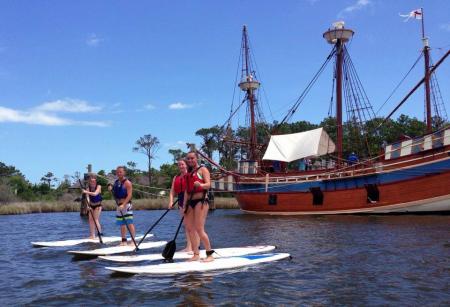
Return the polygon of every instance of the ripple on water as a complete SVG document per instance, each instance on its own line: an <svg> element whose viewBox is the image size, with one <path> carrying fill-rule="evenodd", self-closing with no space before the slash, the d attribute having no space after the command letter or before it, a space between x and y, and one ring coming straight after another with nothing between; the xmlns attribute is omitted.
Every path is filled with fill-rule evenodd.
<svg viewBox="0 0 450 307"><path fill-rule="evenodd" d="M217 210L208 217L207 229L214 247L223 247L265 244L276 245L279 252L290 252L294 259L227 271L154 277L137 275L116 277L103 268L110 263L96 259L84 261L72 261L72 257L65 252L69 249L31 248L30 241L55 240L86 237L87 223L74 213L40 214L16 216L0 216L0 231L5 237L0 242L0 250L3 256L0 268L0 299L3 305L74 305L228 305L240 304L257 305L273 304L289 305L449 305L450 294L449 216L332 216L310 217L275 217L246 215L234 210ZM179 219L178 214L169 214L155 229L156 240L171 240ZM137 211L135 218L137 229L143 231L160 216L162 211ZM103 227L109 235L118 235L118 229L114 225L114 212L104 212L102 216ZM177 243L181 246L185 237L181 234Z"/></svg>

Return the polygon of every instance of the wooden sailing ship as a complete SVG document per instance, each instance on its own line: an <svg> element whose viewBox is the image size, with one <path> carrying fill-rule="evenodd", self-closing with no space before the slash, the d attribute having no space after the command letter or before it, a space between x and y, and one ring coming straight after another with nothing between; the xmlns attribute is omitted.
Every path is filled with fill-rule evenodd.
<svg viewBox="0 0 450 307"><path fill-rule="evenodd" d="M357 78L345 45L354 35L353 31L345 27L343 22L337 22L322 35L333 48L326 61L334 59L336 126L335 143L322 128L295 134L277 135L275 126L269 144L259 144L257 140L257 132L255 120L256 96L260 83L251 67L247 30L244 25L242 48L242 77L238 87L244 92L248 107L247 112L250 116L249 139L247 143L240 141L228 141L248 147L246 158L240 161L236 171L228 171L218 166L222 175L213 182L213 187L217 190L232 190L243 212L258 214L291 215L314 214L394 213L415 212L450 212L450 127L440 127L433 131L432 102L433 94L430 88L434 71L440 66L449 55L449 50L434 66L430 65L429 46L422 27L425 76L385 119L386 121L418 88L425 85L426 134L413 138L405 138L397 142L387 144L375 155L369 153L366 157L357 161L349 161L344 158L343 99L347 108L347 122L353 122L355 127L361 127L364 120L374 114L363 89ZM326 157L319 165L307 170L287 170L284 166L293 161L306 161L320 156ZM294 113L304 96L303 94L281 123L286 122ZM363 103L351 101L362 97ZM214 164L210 157L204 157ZM375 131L363 131L368 134Z"/></svg>

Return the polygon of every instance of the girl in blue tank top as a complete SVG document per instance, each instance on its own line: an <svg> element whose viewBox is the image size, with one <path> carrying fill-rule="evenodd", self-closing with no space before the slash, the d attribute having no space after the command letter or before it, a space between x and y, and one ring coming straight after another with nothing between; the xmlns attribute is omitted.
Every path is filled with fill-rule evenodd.
<svg viewBox="0 0 450 307"><path fill-rule="evenodd" d="M100 221L100 215L102 210L102 206L101 185L97 184L96 175L90 175L89 180L88 189L83 191L89 198L89 217L90 239L95 239L96 235L96 229L95 224L97 224L98 230L101 235L102 231Z"/></svg>

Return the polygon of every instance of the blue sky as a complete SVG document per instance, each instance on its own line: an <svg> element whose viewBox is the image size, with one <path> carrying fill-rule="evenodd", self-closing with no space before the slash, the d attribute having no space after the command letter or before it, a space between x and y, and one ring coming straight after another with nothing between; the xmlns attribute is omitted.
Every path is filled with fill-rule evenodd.
<svg viewBox="0 0 450 307"><path fill-rule="evenodd" d="M416 1L360 0L226 1L0 1L0 161L17 166L33 183L50 170L60 179L65 174L73 175L75 171L83 172L86 165L92 163L95 171L103 169L109 170L128 161L136 161L139 168L146 169L145 156L131 151L134 143L140 136L149 133L160 138L161 146L154 166L170 161L169 148L185 148L185 142L201 143L194 133L200 128L225 123L232 100L243 24L247 24L255 58L267 98L262 102L268 120L281 119L327 56L331 47L321 37L334 21L344 20L356 33L348 48L375 111L381 105L418 56L421 48L420 22L415 20L404 22L399 13L405 14L416 8L425 7L426 34L430 37L433 58L436 62L450 46L450 0ZM318 122L327 115L331 92L331 70L329 66L293 119ZM386 115L422 75L422 63L379 114ZM450 113L450 66L448 60L438 72L441 89ZM423 119L423 91L418 91L401 111ZM270 106L273 118L268 111L267 102Z"/></svg>

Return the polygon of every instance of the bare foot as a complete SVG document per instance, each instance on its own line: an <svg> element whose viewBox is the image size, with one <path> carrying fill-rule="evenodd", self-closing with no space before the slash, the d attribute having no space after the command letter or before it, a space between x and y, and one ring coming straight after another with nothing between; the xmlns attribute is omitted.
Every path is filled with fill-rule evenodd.
<svg viewBox="0 0 450 307"><path fill-rule="evenodd" d="M93 236L91 236L87 239L93 240L97 239Z"/></svg>
<svg viewBox="0 0 450 307"><path fill-rule="evenodd" d="M195 254L195 253L192 255L194 256L189 259L188 258L188 262L196 261L200 260L200 258L199 254Z"/></svg>
<svg viewBox="0 0 450 307"><path fill-rule="evenodd" d="M211 255L209 256L208 256L200 261L204 262L210 262L214 261L214 257Z"/></svg>
<svg viewBox="0 0 450 307"><path fill-rule="evenodd" d="M191 249L185 248L179 251L180 252L185 252L189 254L193 254L193 251Z"/></svg>
<svg viewBox="0 0 450 307"><path fill-rule="evenodd" d="M126 241L125 242L121 242L119 246L127 246L128 245Z"/></svg>

